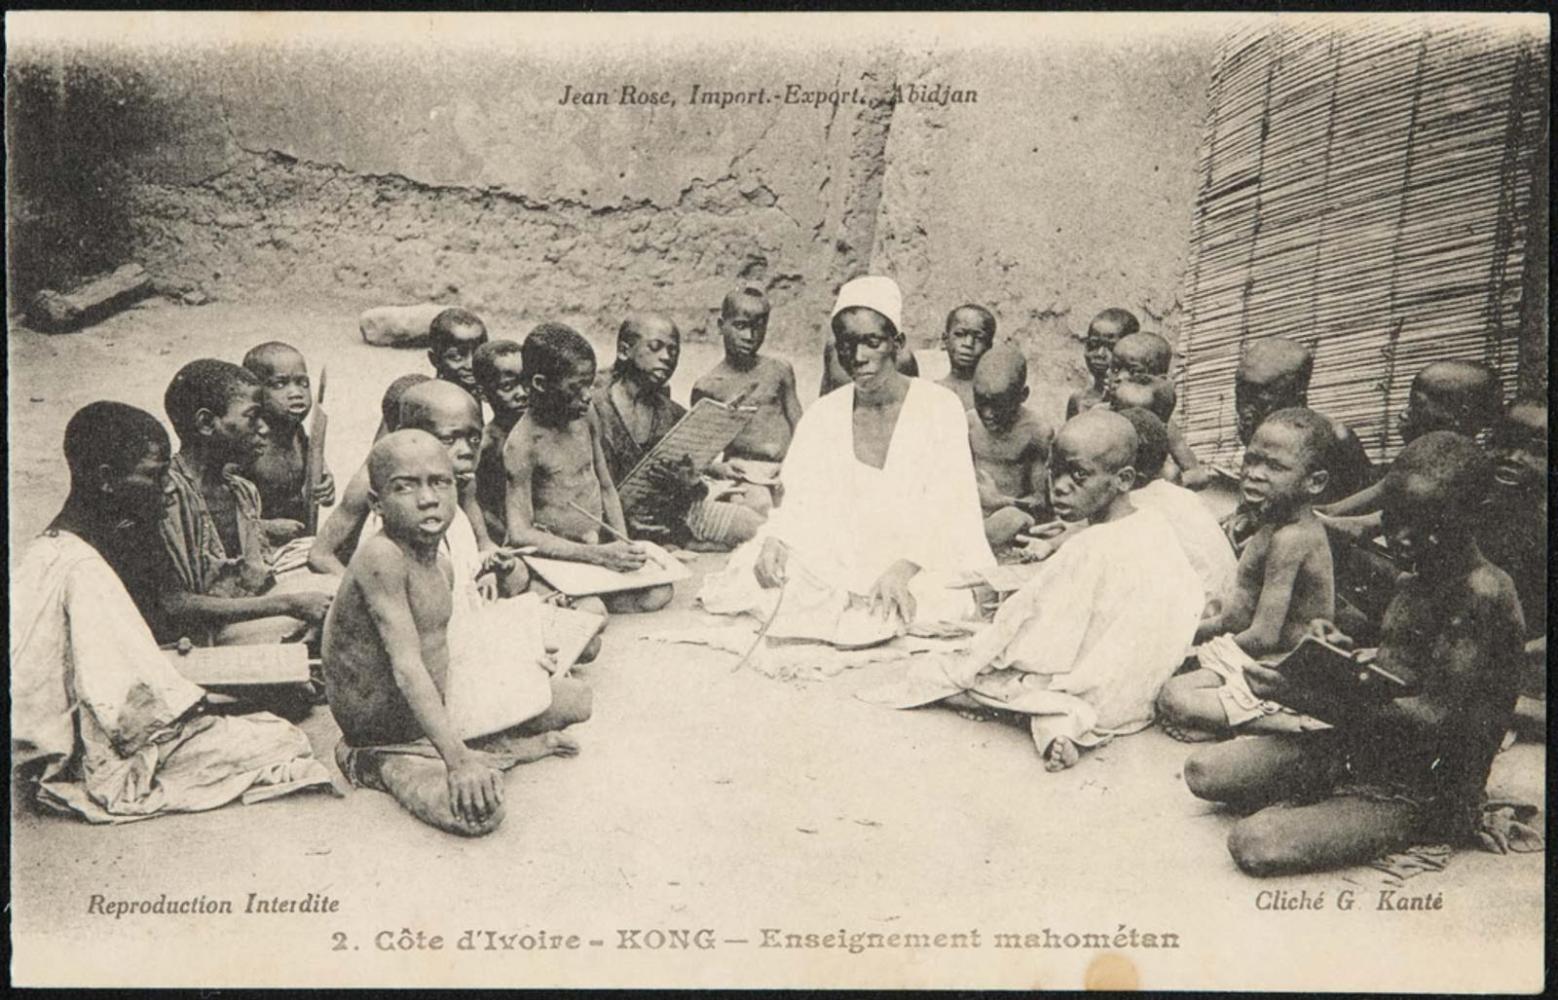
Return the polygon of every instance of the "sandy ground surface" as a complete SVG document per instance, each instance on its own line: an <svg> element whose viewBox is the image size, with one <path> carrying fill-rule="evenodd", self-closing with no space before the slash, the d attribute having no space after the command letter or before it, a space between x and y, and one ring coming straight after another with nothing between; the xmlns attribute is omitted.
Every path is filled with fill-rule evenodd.
<svg viewBox="0 0 1558 1000"><path fill-rule="evenodd" d="M1543 857L1459 853L1446 870L1407 880L1404 894L1440 894L1441 910L1398 913L1375 908L1383 877L1369 869L1257 883L1236 871L1224 847L1230 818L1187 794L1179 777L1187 749L1152 729L1093 753L1069 773L1045 774L1025 731L933 709L895 713L852 698L877 667L818 682L780 682L734 666L731 654L646 641L643 636L708 620L692 606L694 579L663 614L612 621L600 660L580 671L597 689L595 719L577 729L583 754L519 768L508 777L508 823L491 837L469 842L420 826L383 794L312 795L110 828L17 813L12 848L14 975L22 983L94 981L152 985L330 984L867 985L1078 988L1088 971L1122 970L1144 986L1350 989L1535 990L1542 984ZM173 306L154 301L81 334L51 338L16 329L10 334L10 557L52 517L68 485L58 447L66 419L79 405L107 396L159 414L165 382L182 362L204 354L232 359L261 339L284 338L330 369L328 459L341 482L361 459L377 420L378 395L393 376L427 367L422 353L369 348L356 336L356 306ZM761 947L765 927L785 932L980 932L982 948L863 951ZM1121 948L1122 961L1096 949L991 947L994 933L1045 933L1178 933L1179 949ZM89 913L92 900L156 899L232 899L234 915L112 917ZM1518 744L1496 762L1492 790L1541 802L1544 790L1543 748ZM462 951L454 947L465 930L580 935L579 950ZM247 895L299 897L311 892L340 900L335 914L246 915ZM621 930L710 929L709 947L622 948ZM1323 910L1262 911L1262 891L1325 893ZM716 356L713 344L688 345L674 386L678 399ZM319 756L328 761L338 733L325 708L303 724ZM443 951L385 951L404 930L444 936ZM798 360L803 401L815 396L817 361ZM1353 909L1339 909L1338 894L1355 892ZM700 576L721 557L695 559Z"/></svg>

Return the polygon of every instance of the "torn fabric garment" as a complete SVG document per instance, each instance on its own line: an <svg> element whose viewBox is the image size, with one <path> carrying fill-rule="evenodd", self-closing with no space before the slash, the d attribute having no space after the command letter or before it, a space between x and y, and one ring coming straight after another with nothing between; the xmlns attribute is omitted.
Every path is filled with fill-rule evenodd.
<svg viewBox="0 0 1558 1000"><path fill-rule="evenodd" d="M297 789L331 785L328 770L314 758L306 736L294 726L270 714L218 717L201 714L202 690L182 677L163 654L120 581L96 550L75 535L59 532L34 540L12 577L11 645L13 720L13 765L35 779L39 803L96 822L121 822L171 812L209 810L267 785Z"/></svg>

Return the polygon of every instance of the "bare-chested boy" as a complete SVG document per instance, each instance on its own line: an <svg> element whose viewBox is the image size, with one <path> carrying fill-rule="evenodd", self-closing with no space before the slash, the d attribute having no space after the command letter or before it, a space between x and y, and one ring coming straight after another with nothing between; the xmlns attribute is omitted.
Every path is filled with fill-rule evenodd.
<svg viewBox="0 0 1558 1000"><path fill-rule="evenodd" d="M529 576L522 562L490 539L474 496L473 481L482 428L479 404L461 388L443 380L430 379L407 387L401 396L397 428L423 430L444 444L453 465L457 488L457 510L450 533L451 553L462 576L481 580L480 591L489 598L523 592ZM326 524L310 555L310 565L339 563L342 546L327 549L339 539L366 538L372 513L371 488L359 496L350 485L340 504Z"/></svg>
<svg viewBox="0 0 1558 1000"><path fill-rule="evenodd" d="M1393 582L1400 569L1371 543L1381 536L1382 483L1374 483L1341 499L1317 508L1331 534L1337 558L1338 588L1348 609L1346 627L1361 638L1369 639L1393 593ZM1473 439L1498 419L1501 402L1497 375L1483 364L1463 361L1444 361L1428 364L1413 380L1406 409L1398 416L1397 429L1404 444L1425 433L1444 429Z"/></svg>
<svg viewBox="0 0 1558 1000"><path fill-rule="evenodd" d="M262 516L306 523L308 503L303 491L310 441L304 425L313 406L309 374L304 356L289 344L272 341L253 347L244 357L242 365L261 381L262 414L270 430L253 460L245 468L245 475L260 491ZM327 466L312 490L312 503L330 507L335 501L335 483Z"/></svg>
<svg viewBox="0 0 1558 1000"><path fill-rule="evenodd" d="M1173 354L1171 345L1160 334L1138 331L1120 338L1114 346L1105 392L1106 398L1124 381L1150 382L1154 377L1168 381ZM1178 469L1178 481L1187 488L1198 489L1209 483L1209 473L1204 470L1176 424L1166 420L1169 436L1170 458Z"/></svg>
<svg viewBox="0 0 1558 1000"><path fill-rule="evenodd" d="M742 483L741 489L731 498L765 516L774 504L772 485L802 413L793 368L788 362L759 353L766 337L771 304L760 290L750 287L731 292L722 302L719 325L724 351L723 359L694 383L690 399L694 405L705 396L727 403L736 401L754 411L751 420L725 451L724 460L708 468L709 475Z"/></svg>
<svg viewBox="0 0 1558 1000"><path fill-rule="evenodd" d="M1218 608L1202 620L1196 634L1202 667L1167 681L1157 702L1166 728L1189 739L1207 733L1294 731L1310 723L1250 695L1243 673L1254 663L1281 657L1297 645L1314 619L1332 619L1336 613L1332 556L1325 530L1311 508L1315 498L1323 493L1329 473L1323 465L1333 434L1328 419L1308 409L1290 408L1268 416L1245 451L1240 494L1260 524L1239 557L1234 586ZM1237 650L1229 649L1221 637L1230 635Z"/></svg>
<svg viewBox="0 0 1558 1000"><path fill-rule="evenodd" d="M974 374L979 361L993 347L996 335L996 318L987 308L974 304L966 304L953 309L947 316L941 342L950 362L949 374L937 383L955 391L966 410L974 409Z"/></svg>
<svg viewBox="0 0 1558 1000"><path fill-rule="evenodd" d="M540 556L591 563L617 572L631 572L645 565L647 551L636 543L620 540L628 536L622 509L602 448L590 401L597 368L593 349L579 333L562 323L543 323L531 331L521 346L529 400L527 411L508 436L504 451L507 541L512 545L533 546ZM674 596L669 584L578 601L576 607L594 612L647 612L662 609ZM603 538L602 520L618 533L620 538Z"/></svg>
<svg viewBox="0 0 1558 1000"><path fill-rule="evenodd" d="M1525 395L1512 401L1491 435L1491 486L1476 519L1478 544L1485 555L1511 577L1519 596L1526 628L1526 662L1522 682L1522 696L1517 706L1517 729L1525 738L1545 739L1548 560L1548 408L1546 398Z"/></svg>
<svg viewBox="0 0 1558 1000"><path fill-rule="evenodd" d="M336 762L351 783L390 793L413 816L439 829L471 837L492 832L504 818L501 772L522 762L578 752L576 741L554 730L588 719L590 712L589 690L571 677L551 677L551 704L509 730L468 743L456 729L445 706L452 672L481 669L469 653L458 659L451 656L450 620L455 610L455 573L442 541L458 510L455 469L447 447L427 432L403 429L381 439L369 453L370 503L383 528L359 545L326 621L323 660L329 704L342 732ZM476 653L501 657L501 652L485 648ZM505 669L531 666L506 663Z"/></svg>
<svg viewBox="0 0 1558 1000"><path fill-rule="evenodd" d="M488 339L484 322L473 312L459 307L451 307L440 312L430 324L428 356L437 378L456 384L481 403L481 389L476 380L474 369L474 353Z"/></svg>
<svg viewBox="0 0 1558 1000"><path fill-rule="evenodd" d="M1241 443L1247 447L1264 418L1278 410L1306 406L1314 359L1310 350L1297 342L1278 337L1269 337L1252 342L1245 350L1235 371L1235 407L1237 432ZM1323 505L1347 496L1373 482L1374 469L1360 440L1352 430L1332 420L1333 442L1325 463L1330 476L1326 491L1317 502ZM1224 521L1225 530L1237 551L1259 525L1252 512L1241 503Z"/></svg>
<svg viewBox="0 0 1558 1000"><path fill-rule="evenodd" d="M1084 361L1092 382L1089 386L1072 394L1067 403L1066 416L1068 420L1080 413L1102 403L1107 389L1114 346L1123 337L1137 332L1141 326L1134 314L1122 308L1110 307L1099 313L1089 324L1084 340Z"/></svg>
<svg viewBox="0 0 1558 1000"><path fill-rule="evenodd" d="M1333 729L1241 739L1199 751L1186 759L1185 779L1194 795L1254 813L1234 824L1227 846L1237 866L1252 876L1274 876L1360 864L1415 844L1471 841L1479 829L1485 784L1516 701L1523 625L1516 592L1508 576L1486 559L1475 541L1474 521L1489 476L1487 460L1472 441L1454 433L1432 432L1417 438L1399 455L1386 477L1383 498L1388 543L1411 568L1400 580L1385 616L1377 663L1416 682L1412 694L1387 700L1313 688L1268 667L1251 667L1247 678L1254 693L1326 719ZM1313 631L1333 643L1348 643L1329 622L1319 622Z"/></svg>
<svg viewBox="0 0 1558 1000"><path fill-rule="evenodd" d="M1170 380L1163 376L1133 377L1118 380L1107 392L1106 403L1117 412L1137 408L1144 409L1156 416L1163 424L1168 440L1172 442L1172 432L1168 430L1171 418L1177 405L1177 395ZM1142 471L1166 482L1177 483L1182 480L1182 470L1172 457L1166 455L1160 469Z"/></svg>
<svg viewBox="0 0 1558 1000"><path fill-rule="evenodd" d="M367 496L369 487L368 464L366 458L347 482L339 502L321 524L309 553L309 566L313 571L338 575L344 573L349 554L355 550L368 505ZM381 421L372 439L375 443L398 428L400 398L408 388L431 379L430 375L414 373L398 377L389 384L381 398Z"/></svg>
<svg viewBox="0 0 1558 1000"><path fill-rule="evenodd" d="M1499 418L1502 403L1497 375L1486 366L1475 362L1452 360L1430 363L1414 377L1406 407L1398 417L1397 430L1404 444L1423 434L1435 431L1451 431L1474 439ZM1334 518L1374 515L1380 510L1383 483L1377 483L1322 508L1322 513ZM1378 518L1374 518L1372 524L1337 525L1333 528L1353 528L1354 536L1377 531Z"/></svg>
<svg viewBox="0 0 1558 1000"><path fill-rule="evenodd" d="M507 535L504 524L506 483L502 454L508 434L523 415L527 404L522 367L521 344L511 340L502 339L487 342L477 349L473 364L475 375L484 397L493 409L493 418L485 425L477 463L474 487L476 499L485 519L486 530L491 538L500 539Z"/></svg>
<svg viewBox="0 0 1558 1000"><path fill-rule="evenodd" d="M1026 359L1019 350L1005 345L990 350L978 360L972 383L974 403L968 414L969 434L987 538L992 548L998 551L1011 545L1021 533L1048 516L1048 464L1055 431L1026 403L1028 395Z"/></svg>

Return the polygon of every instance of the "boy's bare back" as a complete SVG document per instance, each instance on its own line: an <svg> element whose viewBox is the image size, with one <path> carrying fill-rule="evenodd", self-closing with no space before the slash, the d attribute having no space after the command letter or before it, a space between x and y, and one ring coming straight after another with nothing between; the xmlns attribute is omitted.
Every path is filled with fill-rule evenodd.
<svg viewBox="0 0 1558 1000"><path fill-rule="evenodd" d="M752 419L725 451L728 458L776 462L784 460L793 432L793 424L799 420L799 405L793 367L787 362L760 354L751 369L742 372L723 359L696 381L690 399L695 405L704 395L726 403L740 395L742 406L756 408Z"/></svg>
<svg viewBox="0 0 1558 1000"><path fill-rule="evenodd" d="M404 598L416 630L422 661L441 696L445 693L449 659L447 629L452 610L453 570L447 556L440 552L434 565L425 564L407 556L397 543L382 533L364 540L354 555L325 622L322 655L328 702L347 742L355 746L382 745L414 741L425 736L398 685L393 671L383 624L370 609L369 593Z"/></svg>
<svg viewBox="0 0 1558 1000"><path fill-rule="evenodd" d="M985 474L997 490L1007 496L1021 498L1044 490L1043 473L1048 462L1055 431L1031 408L1024 405L1010 428L1000 434L990 431L974 410L968 412L969 436L976 472Z"/></svg>
<svg viewBox="0 0 1558 1000"><path fill-rule="evenodd" d="M1238 561L1235 584L1223 613L1224 621L1241 632L1258 629L1268 633L1265 644L1271 648L1247 653L1288 650L1298 645L1314 618L1330 619L1335 613L1334 578L1331 551L1324 527L1307 507L1283 524L1265 525L1249 540ZM1274 618L1281 614L1280 625Z"/></svg>
<svg viewBox="0 0 1558 1000"><path fill-rule="evenodd" d="M600 466L596 463L600 447L593 413L556 428L546 426L527 413L510 433L503 450L509 490L526 490L531 498L531 523L572 541L593 544L600 542L599 524L571 505L576 504L598 517L604 517Z"/></svg>

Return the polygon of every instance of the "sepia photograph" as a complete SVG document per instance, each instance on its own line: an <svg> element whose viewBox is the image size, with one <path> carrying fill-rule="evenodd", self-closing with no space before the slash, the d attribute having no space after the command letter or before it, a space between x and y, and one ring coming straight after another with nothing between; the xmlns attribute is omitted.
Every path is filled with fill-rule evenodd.
<svg viewBox="0 0 1558 1000"><path fill-rule="evenodd" d="M26 987L925 989L1542 993L1545 984L1550 22L1539 13L427 13L7 11L5 71L11 982Z"/></svg>

